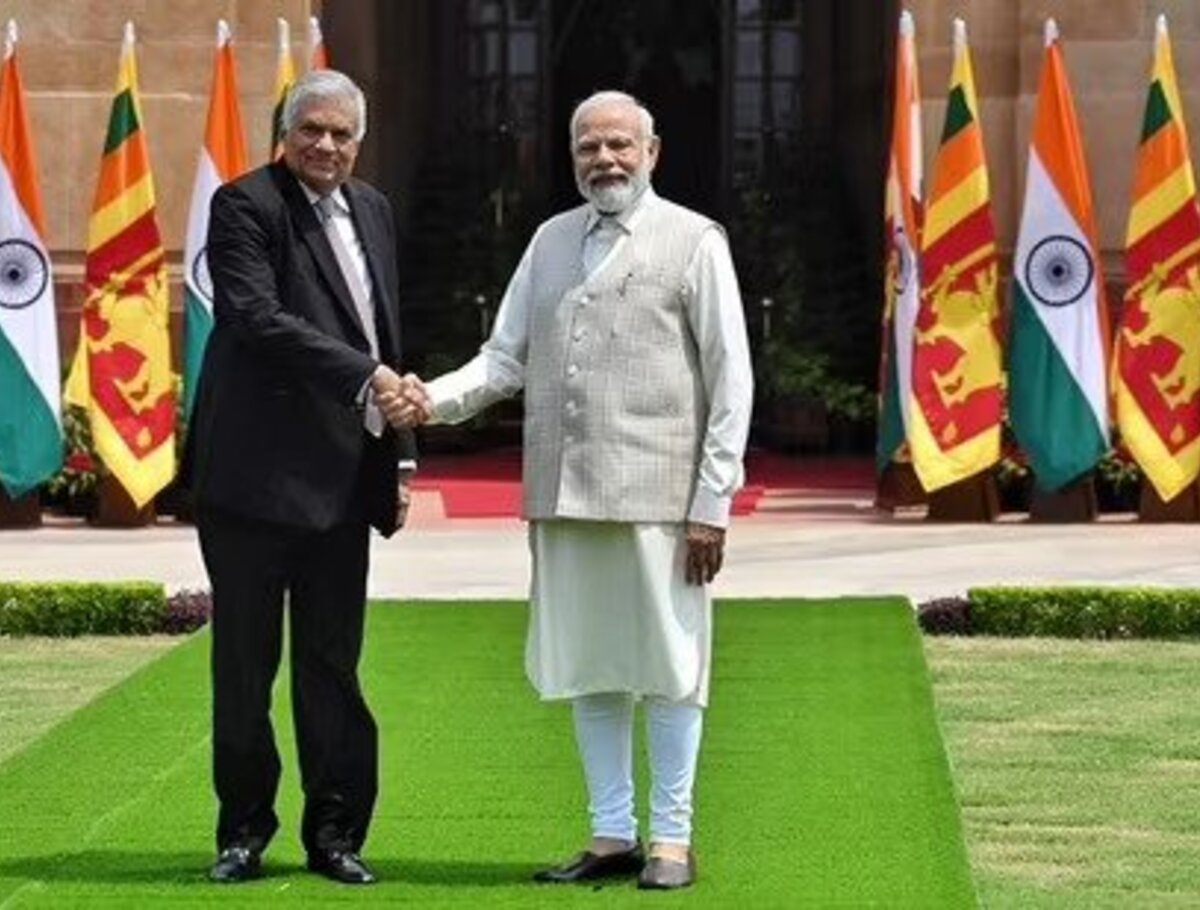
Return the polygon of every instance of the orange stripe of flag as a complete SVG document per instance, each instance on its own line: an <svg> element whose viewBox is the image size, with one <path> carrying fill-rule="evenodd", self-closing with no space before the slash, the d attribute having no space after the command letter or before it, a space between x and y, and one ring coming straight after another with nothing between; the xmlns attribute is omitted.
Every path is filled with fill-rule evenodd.
<svg viewBox="0 0 1200 910"><path fill-rule="evenodd" d="M96 193L93 204L93 211L99 210L118 197L129 187L142 178L150 169L146 144L139 129L117 148L102 158Z"/></svg>
<svg viewBox="0 0 1200 910"><path fill-rule="evenodd" d="M938 151L933 185L930 192L930 199L927 207L932 208L941 197L952 191L959 184L968 178L982 163L983 157L979 150L982 140L977 124L973 124L961 130L940 147Z"/></svg>
<svg viewBox="0 0 1200 910"><path fill-rule="evenodd" d="M1133 197L1135 202L1154 190L1154 188L1189 160L1184 135L1175 122L1162 126L1138 148L1133 193Z"/></svg>
<svg viewBox="0 0 1200 910"><path fill-rule="evenodd" d="M36 180L37 164L24 99L24 91L14 51L4 63L0 79L0 149L19 200L41 239L45 239L44 216L40 191Z"/></svg>
<svg viewBox="0 0 1200 910"><path fill-rule="evenodd" d="M1047 64L1043 69L1033 133L1033 143L1038 155L1076 222L1094 241L1093 210L1090 188L1084 176L1088 171L1079 137L1077 116L1068 88L1060 46L1055 42L1048 47Z"/></svg>
<svg viewBox="0 0 1200 910"><path fill-rule="evenodd" d="M214 78L210 108L211 113L207 125L206 146L221 180L227 182L245 172L248 167L248 155L241 120L236 83L236 67L231 45L227 42L218 50L217 69Z"/></svg>

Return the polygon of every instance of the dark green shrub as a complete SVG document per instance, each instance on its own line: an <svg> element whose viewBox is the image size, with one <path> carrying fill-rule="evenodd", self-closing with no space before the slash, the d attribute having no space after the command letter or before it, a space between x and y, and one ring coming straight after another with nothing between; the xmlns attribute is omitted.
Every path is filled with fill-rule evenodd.
<svg viewBox="0 0 1200 910"><path fill-rule="evenodd" d="M0 634L19 636L30 635L59 636L136 634L150 634L164 631L168 600L162 583L134 581L115 583L71 583L0 582Z"/></svg>
<svg viewBox="0 0 1200 910"><path fill-rule="evenodd" d="M1018 588L976 588L969 591L970 634L1004 636L1036 636L1101 639L1153 638L1169 639L1200 636L1200 590L1157 588L1079 587Z"/></svg>

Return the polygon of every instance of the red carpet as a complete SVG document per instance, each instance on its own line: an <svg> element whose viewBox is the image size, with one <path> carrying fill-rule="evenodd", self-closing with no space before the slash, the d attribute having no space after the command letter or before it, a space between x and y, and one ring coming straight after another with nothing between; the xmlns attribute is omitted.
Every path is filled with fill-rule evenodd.
<svg viewBox="0 0 1200 910"><path fill-rule="evenodd" d="M512 517L521 514L521 454L519 449L507 448L465 455L431 455L422 457L420 470L414 481L414 490L439 491L447 518L467 518ZM870 458L800 458L752 449L746 459L747 483L734 499L733 514L740 515L752 514L768 491L808 491L864 489L874 484Z"/></svg>

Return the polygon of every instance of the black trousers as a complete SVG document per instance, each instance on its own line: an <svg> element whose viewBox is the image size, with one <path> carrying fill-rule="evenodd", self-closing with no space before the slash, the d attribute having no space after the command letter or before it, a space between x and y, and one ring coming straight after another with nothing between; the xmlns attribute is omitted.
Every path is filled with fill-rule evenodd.
<svg viewBox="0 0 1200 910"><path fill-rule="evenodd" d="M280 662L285 602L289 621L293 716L304 795L302 840L307 851L359 850L366 836L377 791L377 728L358 684L357 669L363 637L369 533L365 520L357 519L321 533L249 519L221 511L203 510L196 516L201 546L213 593L211 673L213 698L213 774L219 809L216 838L219 850L237 844L263 851L279 825L274 806L281 766L269 715L272 685Z"/></svg>

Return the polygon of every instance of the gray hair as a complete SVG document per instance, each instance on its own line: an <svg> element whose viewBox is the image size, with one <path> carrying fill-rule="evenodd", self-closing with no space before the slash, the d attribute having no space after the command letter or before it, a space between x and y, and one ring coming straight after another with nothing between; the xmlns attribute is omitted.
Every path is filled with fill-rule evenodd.
<svg viewBox="0 0 1200 910"><path fill-rule="evenodd" d="M610 104L622 104L631 106L636 109L644 140L654 138L654 121L653 116L645 105L635 97L625 92L613 90L597 91L579 103L573 111L569 124L570 142L574 144L578 124L583 115L594 108Z"/></svg>
<svg viewBox="0 0 1200 910"><path fill-rule="evenodd" d="M282 127L285 132L290 131L296 125L302 110L314 102L328 100L347 101L354 105L356 114L355 141L361 140L365 134L367 117L365 97L362 91L352 79L343 73L330 69L311 70L297 79L289 89L282 112Z"/></svg>

